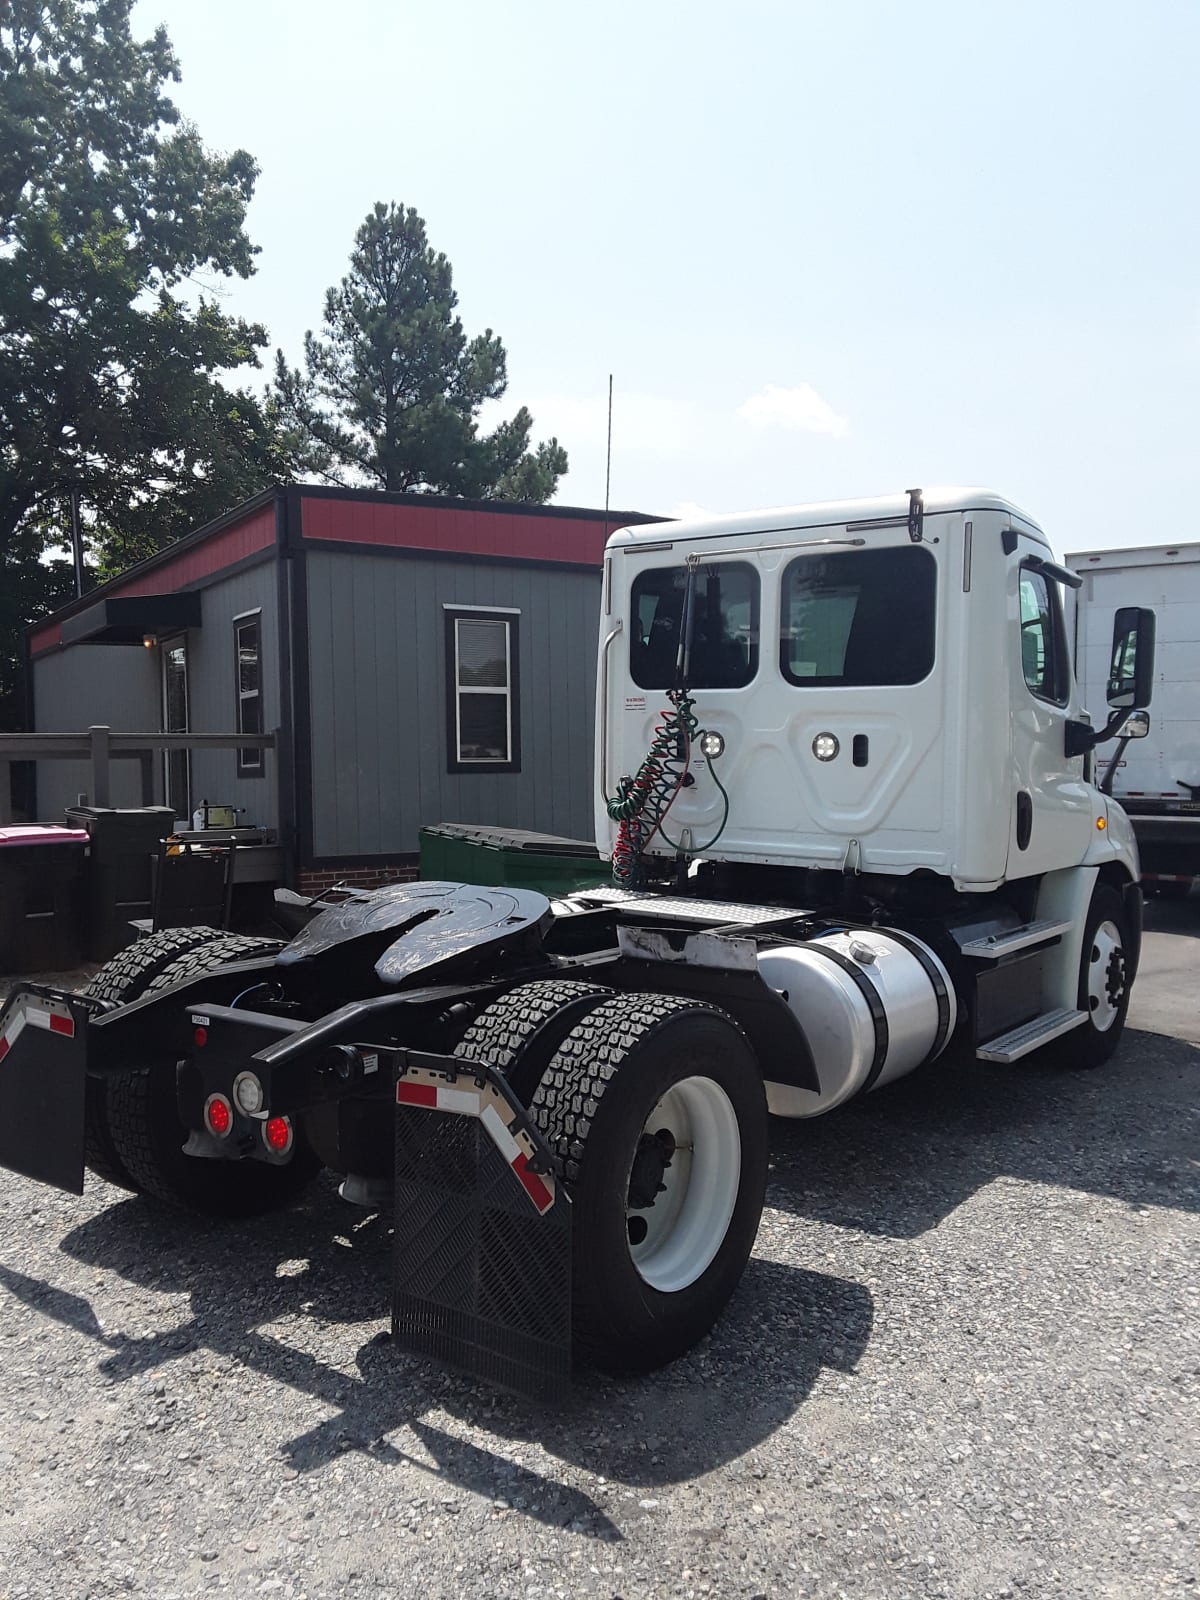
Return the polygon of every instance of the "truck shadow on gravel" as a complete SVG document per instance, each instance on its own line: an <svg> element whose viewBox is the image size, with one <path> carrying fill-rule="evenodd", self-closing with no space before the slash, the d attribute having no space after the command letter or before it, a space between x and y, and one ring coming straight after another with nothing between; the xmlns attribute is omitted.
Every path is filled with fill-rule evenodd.
<svg viewBox="0 0 1200 1600"><path fill-rule="evenodd" d="M1200 1049L1186 1041L1128 1029L1117 1056L1102 1069L1078 1073L1055 1065L1050 1047L1047 1061L1006 1067L974 1062L936 1065L812 1122L773 1122L773 1166L767 1204L798 1216L885 1237L913 1238L933 1228L986 1184L1000 1177L1069 1187L1143 1207L1160 1205L1200 1212Z"/></svg>
<svg viewBox="0 0 1200 1600"><path fill-rule="evenodd" d="M386 1218L354 1212L323 1183L305 1204L252 1225L205 1225L129 1198L69 1232L59 1247L78 1263L118 1274L139 1289L189 1299L183 1322L174 1301L169 1326L140 1337L103 1328L89 1300L0 1266L0 1287L100 1345L99 1374L119 1384L157 1371L199 1349L207 1350L305 1394L333 1412L302 1435L278 1440L281 1455L300 1472L320 1469L350 1451L364 1451L377 1462L416 1465L444 1486L507 1501L519 1513L607 1540L621 1536L601 1505L583 1490L511 1461L504 1451L514 1443L538 1443L559 1460L622 1485L647 1489L688 1480L748 1456L796 1413L824 1368L852 1371L870 1337L874 1305L866 1288L840 1278L755 1259L716 1331L685 1358L645 1380L613 1380L587 1371L579 1375L573 1405L552 1408L509 1396L397 1351L386 1331L391 1239ZM365 1322L376 1327L354 1354L354 1376L305 1350L322 1329ZM275 1330L292 1319L308 1326L292 1344ZM763 1344L773 1351L771 1383L763 1383ZM153 1325L152 1309L141 1304L135 1325ZM463 1428L438 1426L446 1413Z"/></svg>

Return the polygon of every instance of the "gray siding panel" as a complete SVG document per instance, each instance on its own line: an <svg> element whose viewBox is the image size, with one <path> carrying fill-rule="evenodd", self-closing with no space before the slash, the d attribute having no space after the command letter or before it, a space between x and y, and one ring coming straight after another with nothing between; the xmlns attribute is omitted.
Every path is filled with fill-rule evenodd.
<svg viewBox="0 0 1200 1600"><path fill-rule="evenodd" d="M278 611L274 563L266 562L207 586L202 593L202 627L188 634L189 668L189 718L192 732L234 733L237 726L236 670L233 617L260 608L260 640L263 731L276 733L280 727ZM276 751L267 751L263 777L239 778L234 750L193 751L191 785L193 807L203 800L244 808L245 815L237 820L248 825L278 827L278 757Z"/></svg>
<svg viewBox="0 0 1200 1600"><path fill-rule="evenodd" d="M36 658L33 664L36 731L79 731L92 724L106 724L119 731L156 732L162 729L161 652L136 646L74 645ZM266 562L211 584L202 591L202 627L188 632L189 714L191 732L233 733L236 729L237 709L233 617L261 607L261 660L263 731L276 732L280 726L278 616L274 564ZM192 805L202 800L245 807L244 822L278 827L278 772L276 751L267 752L263 778L237 778L235 750L192 752ZM38 808L41 821L61 820L62 808L90 789L90 768L78 762L42 761L38 773ZM119 761L112 765L112 802L117 806L141 804L140 769L136 762ZM154 764L155 801L161 804L164 788L161 756Z"/></svg>
<svg viewBox="0 0 1200 1600"><path fill-rule="evenodd" d="M322 551L308 552L309 635L313 770L314 853L318 858L400 854L417 850L419 827L444 820L519 827L583 838L591 837L592 729L600 576L592 571ZM518 607L522 772L453 774L447 771L447 697L445 677L445 605Z"/></svg>
<svg viewBox="0 0 1200 1600"><path fill-rule="evenodd" d="M156 731L162 726L158 652L138 646L74 645L36 657L33 662L35 731L40 732L79 732L91 725L105 725L124 731ZM37 764L38 821L53 823L62 822L64 809L92 789L89 763L47 759ZM111 803L120 806L141 805L140 763L122 760L111 763Z"/></svg>

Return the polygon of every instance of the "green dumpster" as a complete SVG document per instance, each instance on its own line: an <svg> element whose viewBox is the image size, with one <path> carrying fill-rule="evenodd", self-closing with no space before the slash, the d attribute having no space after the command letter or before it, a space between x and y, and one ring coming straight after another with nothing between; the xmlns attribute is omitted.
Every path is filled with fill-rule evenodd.
<svg viewBox="0 0 1200 1600"><path fill-rule="evenodd" d="M611 869L591 841L575 840L525 830L443 823L420 830L420 875L423 880L471 883L534 889L553 897L611 882Z"/></svg>

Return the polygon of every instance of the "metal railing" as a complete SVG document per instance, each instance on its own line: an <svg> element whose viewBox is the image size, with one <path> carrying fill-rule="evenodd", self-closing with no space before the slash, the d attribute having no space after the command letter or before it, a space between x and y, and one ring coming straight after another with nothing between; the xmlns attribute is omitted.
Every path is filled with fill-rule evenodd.
<svg viewBox="0 0 1200 1600"><path fill-rule="evenodd" d="M111 802L110 764L114 760L138 760L141 767L142 805L153 805L155 753L204 749L274 749L276 734L170 733L117 732L107 725L94 725L81 732L0 734L0 826L12 821L10 769L11 762L64 759L91 763L90 804L107 807Z"/></svg>

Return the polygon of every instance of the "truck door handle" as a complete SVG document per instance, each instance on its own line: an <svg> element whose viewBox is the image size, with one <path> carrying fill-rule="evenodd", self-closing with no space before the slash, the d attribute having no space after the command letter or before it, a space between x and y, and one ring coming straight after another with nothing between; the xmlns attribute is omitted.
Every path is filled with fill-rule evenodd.
<svg viewBox="0 0 1200 1600"><path fill-rule="evenodd" d="M1026 791L1019 791L1017 797L1016 842L1019 850L1024 851L1030 843L1033 819L1033 811L1031 795Z"/></svg>

